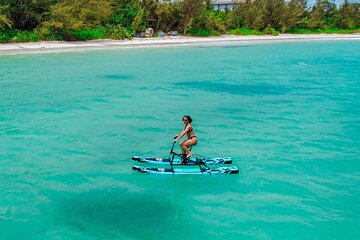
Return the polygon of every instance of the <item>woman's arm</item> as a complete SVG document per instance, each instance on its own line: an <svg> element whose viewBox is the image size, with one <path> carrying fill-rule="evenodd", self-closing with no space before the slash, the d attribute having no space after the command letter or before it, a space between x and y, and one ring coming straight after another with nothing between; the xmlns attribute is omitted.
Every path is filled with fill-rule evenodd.
<svg viewBox="0 0 360 240"><path fill-rule="evenodd" d="M184 130L180 132L180 134L176 136L174 140L175 142L182 138L189 130L191 127L190 125L187 125Z"/></svg>
<svg viewBox="0 0 360 240"><path fill-rule="evenodd" d="M183 129L183 131L179 133L179 134L175 136L174 141L175 142L182 138L185 134L186 133Z"/></svg>

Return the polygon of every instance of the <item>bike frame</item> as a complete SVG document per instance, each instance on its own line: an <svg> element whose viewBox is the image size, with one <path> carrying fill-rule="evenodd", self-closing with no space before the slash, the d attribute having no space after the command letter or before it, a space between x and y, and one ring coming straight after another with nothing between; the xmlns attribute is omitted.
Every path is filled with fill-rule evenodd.
<svg viewBox="0 0 360 240"><path fill-rule="evenodd" d="M172 155L170 163L171 168L172 172L174 172L173 163L173 159L174 161L175 156L181 156L182 158L182 154L179 154L173 151L175 144L175 142L173 142L170 152L171 155L172 153ZM199 166L200 170L200 171L204 171L205 170L201 167L204 166L205 166L205 169L209 169L209 168L206 164L202 163L204 164L199 164L189 159L186 160L194 163L194 164ZM190 146L189 150L191 150L193 146Z"/></svg>

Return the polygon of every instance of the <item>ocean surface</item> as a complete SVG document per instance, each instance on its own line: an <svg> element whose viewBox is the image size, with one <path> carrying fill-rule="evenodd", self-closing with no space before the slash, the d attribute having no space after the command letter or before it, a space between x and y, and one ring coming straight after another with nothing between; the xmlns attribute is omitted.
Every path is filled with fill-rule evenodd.
<svg viewBox="0 0 360 240"><path fill-rule="evenodd" d="M269 239L360 239L360 41L319 41L315 42L286 42L255 44L234 44L101 50L4 56L0 56L0 239L13 240L96 240L119 239L123 240L182 239L196 240ZM168 157L173 136L183 130L182 115L190 115L193 119L193 126L200 143L192 149L194 154L211 157L231 156L240 173L236 175L146 175L131 170L133 155Z"/></svg>

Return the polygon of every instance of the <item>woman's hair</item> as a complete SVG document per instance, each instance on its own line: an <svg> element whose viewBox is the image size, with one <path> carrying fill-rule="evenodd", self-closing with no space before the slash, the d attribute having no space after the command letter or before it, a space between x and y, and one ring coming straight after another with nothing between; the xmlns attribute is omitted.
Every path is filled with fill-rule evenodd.
<svg viewBox="0 0 360 240"><path fill-rule="evenodd" d="M192 118L188 115L184 115L182 119L184 119L186 117L188 120L190 124L192 122Z"/></svg>

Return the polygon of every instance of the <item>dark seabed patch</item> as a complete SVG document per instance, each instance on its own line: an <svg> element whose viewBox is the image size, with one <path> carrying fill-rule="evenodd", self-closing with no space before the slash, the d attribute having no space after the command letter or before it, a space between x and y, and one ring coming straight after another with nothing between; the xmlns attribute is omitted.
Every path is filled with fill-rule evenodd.
<svg viewBox="0 0 360 240"><path fill-rule="evenodd" d="M245 84L233 84L217 82L199 82L193 81L195 82L184 82L176 83L176 85L189 88L206 91L217 92L222 92L239 95L249 95L247 96L256 95L283 95L288 94L291 92L290 88L284 85L260 84L255 85Z"/></svg>
<svg viewBox="0 0 360 240"><path fill-rule="evenodd" d="M227 46L220 46L220 48L230 49L241 48L247 48L252 46L249 45L231 45Z"/></svg>
<svg viewBox="0 0 360 240"><path fill-rule="evenodd" d="M194 48L203 49L230 49L245 48L252 47L249 45L225 45L221 46L197 46Z"/></svg>
<svg viewBox="0 0 360 240"><path fill-rule="evenodd" d="M156 194L145 192L130 192L125 189L111 189L111 191L107 190L101 191L94 191L83 193L64 199L60 203L59 208L62 218L57 220L71 227L87 232L91 235L94 231L105 234L113 232L121 232L126 235L132 235L136 238L140 239L148 234L151 234L154 230L160 226L172 228L177 228L174 216L178 215L174 211L175 207L173 205L174 202L168 194L160 191Z"/></svg>
<svg viewBox="0 0 360 240"><path fill-rule="evenodd" d="M129 75L115 74L112 74L108 75L101 75L98 77L103 78L104 78L112 80L129 80L134 78L134 76L133 75Z"/></svg>
<svg viewBox="0 0 360 240"><path fill-rule="evenodd" d="M102 103L109 103L109 101L105 99L101 98L93 98L92 101Z"/></svg>

